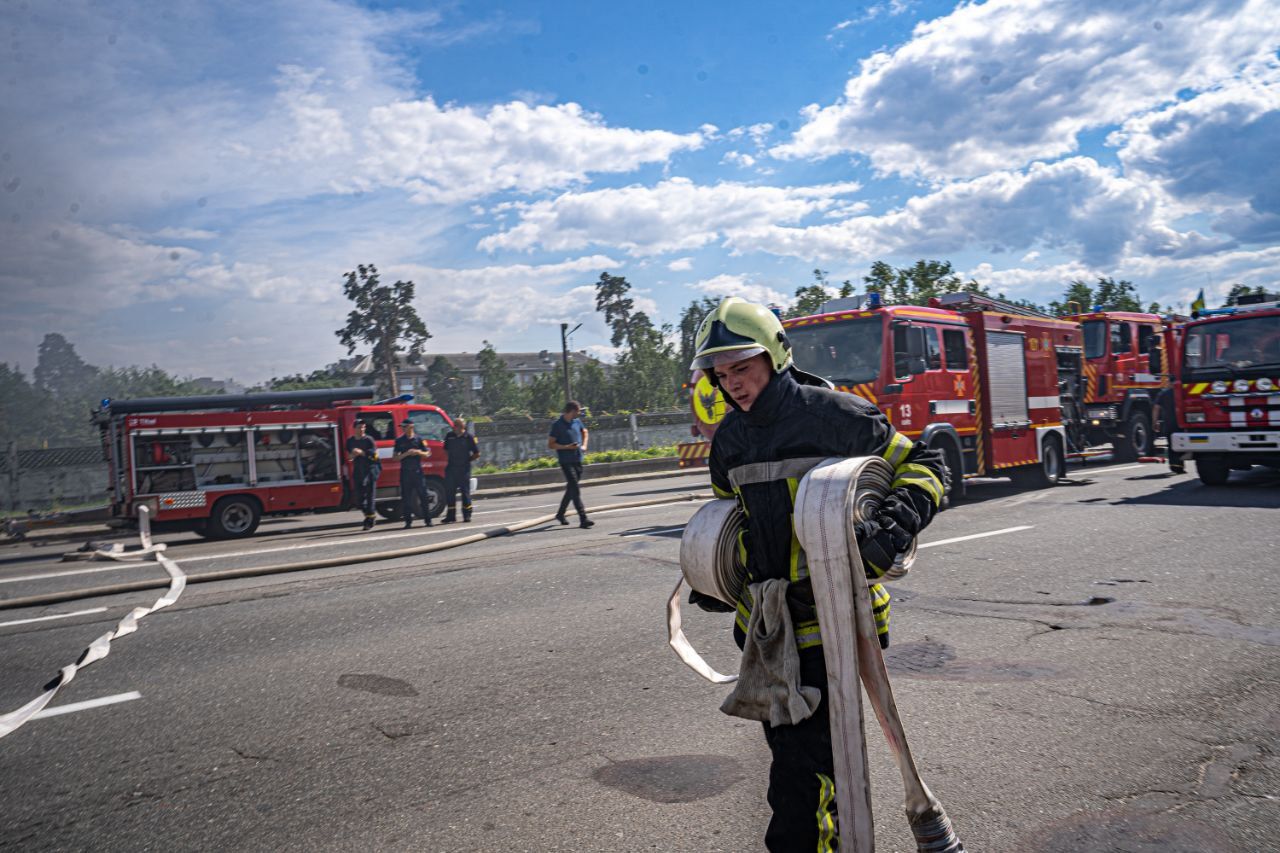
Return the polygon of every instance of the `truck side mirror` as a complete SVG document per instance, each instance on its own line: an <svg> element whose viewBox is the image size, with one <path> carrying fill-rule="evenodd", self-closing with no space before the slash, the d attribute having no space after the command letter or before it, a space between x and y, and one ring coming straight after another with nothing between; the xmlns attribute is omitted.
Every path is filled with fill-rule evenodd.
<svg viewBox="0 0 1280 853"><path fill-rule="evenodd" d="M1156 374L1161 373L1163 368L1162 347L1153 343L1150 348L1148 355L1149 368L1149 372Z"/></svg>
<svg viewBox="0 0 1280 853"><path fill-rule="evenodd" d="M912 375L919 375L926 372L927 366L925 358L912 356L907 360L908 372Z"/></svg>

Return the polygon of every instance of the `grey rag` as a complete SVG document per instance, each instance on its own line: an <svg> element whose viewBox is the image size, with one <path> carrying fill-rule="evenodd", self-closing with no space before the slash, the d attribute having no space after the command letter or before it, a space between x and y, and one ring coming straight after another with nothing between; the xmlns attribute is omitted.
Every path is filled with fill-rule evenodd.
<svg viewBox="0 0 1280 853"><path fill-rule="evenodd" d="M772 726L797 724L812 715L821 701L820 688L800 685L800 662L792 619L785 595L790 582L780 579L772 579L748 586L755 605L747 629L738 679L732 692L721 705L721 711L727 714L768 723Z"/></svg>

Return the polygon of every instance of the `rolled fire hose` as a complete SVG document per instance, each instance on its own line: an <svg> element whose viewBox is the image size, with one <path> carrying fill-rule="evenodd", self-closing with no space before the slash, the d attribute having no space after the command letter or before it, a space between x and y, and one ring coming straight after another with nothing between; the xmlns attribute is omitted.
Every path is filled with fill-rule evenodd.
<svg viewBox="0 0 1280 853"><path fill-rule="evenodd" d="M880 457L833 458L819 464L802 479L795 500L796 534L806 554L822 635L826 664L841 849L865 853L875 850L859 677L864 685L903 778L907 817L920 853L964 853L942 806L919 777L893 697L877 636L868 587L853 530L854 523L870 517L891 489L893 468ZM684 584L727 603L735 603L746 573L737 558L736 540L742 521L734 502L725 500L704 505L686 528L681 550L682 577L668 603L669 642L681 660L716 684L735 680L737 676L723 676L708 666L686 640L680 625L679 598ZM914 543L888 576L904 575L916 555Z"/></svg>
<svg viewBox="0 0 1280 853"><path fill-rule="evenodd" d="M119 542L106 549L98 549L93 552L95 560L136 561L152 556L168 574L170 582L166 593L150 606L134 608L111 630L94 640L75 662L62 668L37 697L14 711L0 716L0 738L6 736L32 719L49 704L61 688L72 681L78 671L107 656L112 641L136 631L140 620L151 613L174 604L185 589L187 578L177 564L164 555L165 545L152 542L148 507L138 506L140 549L127 550Z"/></svg>

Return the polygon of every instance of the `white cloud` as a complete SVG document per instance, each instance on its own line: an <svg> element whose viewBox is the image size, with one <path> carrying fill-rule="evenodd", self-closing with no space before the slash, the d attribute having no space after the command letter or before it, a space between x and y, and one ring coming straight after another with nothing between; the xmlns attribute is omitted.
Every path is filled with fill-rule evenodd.
<svg viewBox="0 0 1280 853"><path fill-rule="evenodd" d="M722 274L690 285L689 287L705 295L714 297L737 296L750 301L767 305L774 304L787 307L795 298L768 285L756 282L748 275Z"/></svg>
<svg viewBox="0 0 1280 853"><path fill-rule="evenodd" d="M971 277L995 292L1004 292L1013 297L1030 298L1043 303L1060 298L1069 282L1076 279L1093 282L1099 277L1108 276L1132 281L1144 302L1157 302L1186 310L1200 289L1204 287L1209 305L1219 305L1234 283L1268 286L1280 279L1280 247L1274 246L1259 250L1238 249L1194 258L1139 256L1126 257L1111 265L1095 266L1072 260L1036 268L997 268L988 263L979 264L961 273L962 277Z"/></svg>
<svg viewBox="0 0 1280 853"><path fill-rule="evenodd" d="M1081 132L1114 124L1170 101L1181 89L1205 89L1233 76L1242 65L1273 55L1280 38L1280 19L1272 0L1145 0L1101 7L1088 0L992 0L961 5L946 16L916 26L911 40L894 49L873 54L847 83L842 99L829 106L812 105L803 111L807 120L789 142L770 149L776 157L815 158L855 152L867 155L877 170L935 177L967 177L1075 152Z"/></svg>
<svg viewBox="0 0 1280 853"><path fill-rule="evenodd" d="M1280 141L1280 67L1271 62L1196 97L1129 120L1107 140L1119 148L1118 155L1128 174L1141 175L1158 182L1169 195L1187 203L1188 210L1217 210L1216 228L1246 242L1274 242L1280 239L1280 158L1276 154Z"/></svg>
<svg viewBox="0 0 1280 853"><path fill-rule="evenodd" d="M860 185L851 183L796 187L766 187L727 182L708 186L698 185L685 178L672 178L651 187L638 186L563 194L552 200L513 205L521 217L515 226L480 240L479 248L488 252L500 249L525 250L540 247L554 251L575 250L594 244L618 247L636 256L695 249L741 232L774 223L797 223L807 216L833 207L839 197L858 191Z"/></svg>
<svg viewBox="0 0 1280 853"><path fill-rule="evenodd" d="M744 168L749 168L755 165L756 159L751 155L736 151L729 151L723 157L721 161L723 163L734 165Z"/></svg>
<svg viewBox="0 0 1280 853"><path fill-rule="evenodd" d="M681 272L691 270L693 266L693 259L690 257L683 257L674 260L667 264L667 269L674 272Z"/></svg>
<svg viewBox="0 0 1280 853"><path fill-rule="evenodd" d="M1105 265L1133 251L1159 255L1194 254L1222 247L1193 232L1178 232L1160 223L1158 194L1145 185L1127 179L1089 159L1080 157L1049 164L1035 163L1026 171L995 172L970 181L949 184L907 201L901 208L881 215L855 216L836 223L798 228L770 225L732 235L729 242L738 252L757 250L803 258L871 258L899 253L940 257L969 249L996 253L1048 248L1077 253L1086 264Z"/></svg>
<svg viewBox="0 0 1280 853"><path fill-rule="evenodd" d="M531 106L520 101L498 105L483 113L468 107L438 106L432 98L375 107L370 113L365 139L367 153L353 184L365 188L379 185L404 187L422 202L457 203L508 189L526 193L582 182L591 173L631 171L645 164L665 162L678 151L699 149L705 140L700 132L686 134L607 127L600 116L586 112L577 104Z"/></svg>

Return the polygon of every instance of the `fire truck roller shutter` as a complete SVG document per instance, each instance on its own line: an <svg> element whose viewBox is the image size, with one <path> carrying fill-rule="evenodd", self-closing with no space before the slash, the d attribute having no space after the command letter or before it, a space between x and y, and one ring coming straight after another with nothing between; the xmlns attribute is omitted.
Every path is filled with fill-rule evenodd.
<svg viewBox="0 0 1280 853"><path fill-rule="evenodd" d="M942 451L948 472L948 478L944 484L946 501L942 504L942 509L963 500L965 495L965 485L963 465L962 444L954 426L948 423L932 423L925 428L920 439L929 449Z"/></svg>
<svg viewBox="0 0 1280 853"><path fill-rule="evenodd" d="M1029 423L1025 359L1023 350L1025 336L1018 333L999 331L988 331L986 338L987 357L990 377L992 427L997 427L1003 424Z"/></svg>

